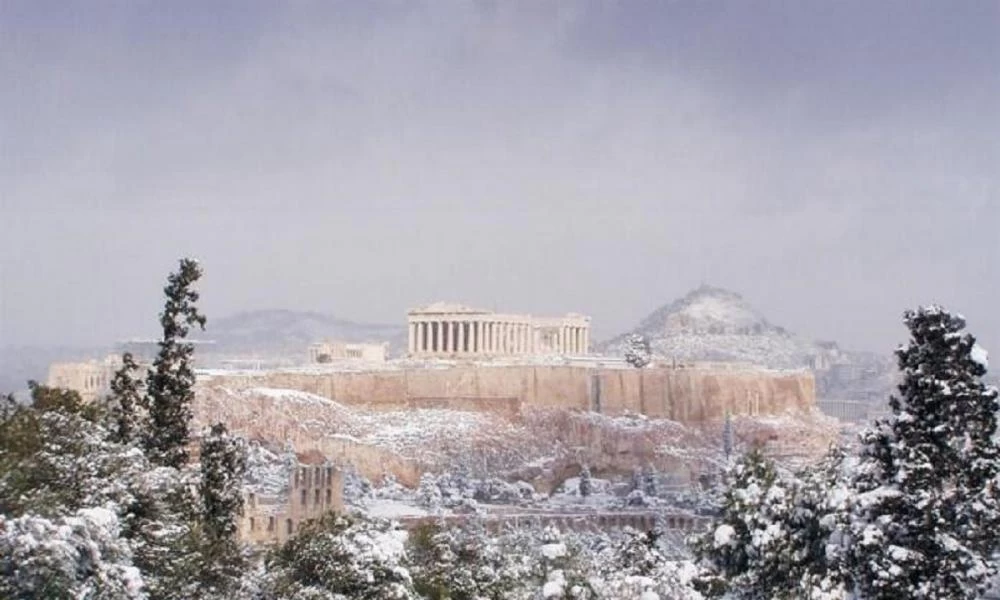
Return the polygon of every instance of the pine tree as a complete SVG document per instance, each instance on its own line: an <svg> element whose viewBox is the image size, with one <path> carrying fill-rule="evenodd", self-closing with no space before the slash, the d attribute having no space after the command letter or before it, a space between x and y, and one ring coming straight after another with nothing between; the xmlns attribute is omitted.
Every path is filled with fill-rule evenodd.
<svg viewBox="0 0 1000 600"><path fill-rule="evenodd" d="M140 410L147 402L144 392L143 380L134 375L140 371L139 365L135 362L131 353L126 352L122 356L122 366L116 371L110 384L111 392L108 401L112 432L112 439L117 442L127 444L137 439L142 430L142 424L140 416Z"/></svg>
<svg viewBox="0 0 1000 600"><path fill-rule="evenodd" d="M996 432L997 389L986 387L981 380L986 371L982 352L971 335L962 333L965 319L934 305L905 313L905 321L911 332L911 341L896 352L903 378L898 395L890 398L891 416L863 434L860 463L855 484L854 520L849 527L854 543L849 558L858 591L867 598L975 598L995 567L989 559L997 549L996 533L1000 518L997 489L998 455L994 436Z"/></svg>
<svg viewBox="0 0 1000 600"><path fill-rule="evenodd" d="M183 343L191 327L196 325L204 329L206 318L199 313L195 304L200 296L192 287L202 275L201 267L193 259L181 259L179 271L170 275L165 289L166 303L160 318L163 334L158 355L148 376L149 414L149 426L144 442L150 458L158 464L179 468L186 464L188 459L189 426L195 379L191 364L191 359L194 349L190 343Z"/></svg>
<svg viewBox="0 0 1000 600"><path fill-rule="evenodd" d="M624 351L624 357L626 362L630 365L636 368L643 368L650 364L651 360L651 352L649 344L645 337L639 334L631 334L626 337Z"/></svg>

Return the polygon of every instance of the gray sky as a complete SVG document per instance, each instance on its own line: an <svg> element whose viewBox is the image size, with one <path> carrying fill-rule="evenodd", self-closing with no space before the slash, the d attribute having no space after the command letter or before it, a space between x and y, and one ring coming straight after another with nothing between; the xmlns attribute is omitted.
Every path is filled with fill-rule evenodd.
<svg viewBox="0 0 1000 600"><path fill-rule="evenodd" d="M888 350L906 337L898 318L905 307L936 301L963 312L986 347L1000 350L1000 2L444 2L26 2L0 4L0 344L89 344L154 333L163 279L183 254L204 262L203 306L210 319L246 309L279 307L322 311L357 320L402 323L407 307L440 299L513 311L590 313L600 338L629 327L651 310L704 282L737 290L774 321L809 337L832 339L858 349Z"/></svg>

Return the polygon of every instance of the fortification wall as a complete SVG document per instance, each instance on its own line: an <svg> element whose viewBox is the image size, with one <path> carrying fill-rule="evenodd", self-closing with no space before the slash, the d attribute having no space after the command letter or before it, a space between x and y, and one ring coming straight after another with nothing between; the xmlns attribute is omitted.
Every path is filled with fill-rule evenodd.
<svg viewBox="0 0 1000 600"><path fill-rule="evenodd" d="M787 372L756 369L721 369L660 367L643 369L622 369L581 366L468 366L444 368L415 368L358 372L277 372L217 374L200 378L202 384L237 389L260 387L292 389L308 392L351 406L371 410L402 410L422 405L510 413L526 408L558 408L599 412L614 415L630 412L692 424L721 419L727 410L735 414L778 414L790 410L809 409L815 405L815 384L812 374L806 371Z"/></svg>

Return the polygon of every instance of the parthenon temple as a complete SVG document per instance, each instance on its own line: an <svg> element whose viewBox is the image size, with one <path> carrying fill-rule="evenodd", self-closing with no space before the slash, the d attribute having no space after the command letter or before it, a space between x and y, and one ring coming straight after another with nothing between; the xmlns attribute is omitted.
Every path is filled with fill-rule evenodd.
<svg viewBox="0 0 1000 600"><path fill-rule="evenodd" d="M572 313L562 317L542 318L525 315L501 314L454 304L437 303L408 311L409 336L408 355L415 357L474 357L560 355L586 355L589 349L590 317Z"/></svg>

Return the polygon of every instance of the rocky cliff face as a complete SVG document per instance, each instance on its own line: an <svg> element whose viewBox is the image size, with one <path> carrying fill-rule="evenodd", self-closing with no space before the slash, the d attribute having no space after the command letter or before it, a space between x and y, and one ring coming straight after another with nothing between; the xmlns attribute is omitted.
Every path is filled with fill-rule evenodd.
<svg viewBox="0 0 1000 600"><path fill-rule="evenodd" d="M722 462L722 422L717 420L690 427L672 420L632 414L616 416L558 408L527 409L516 415L443 409L407 409L372 412L297 390L258 387L235 390L224 385L199 386L194 407L196 426L221 421L233 431L273 447L292 446L297 453L316 453L339 463L350 464L371 481L390 474L407 486L416 486L423 471L453 471L483 478L524 479L544 490L584 463L600 472L625 476L648 464L687 483L700 473L717 470ZM817 457L837 435L837 425L811 411L799 411L789 415L766 417L738 417L734 419L737 446L775 443L803 456Z"/></svg>

